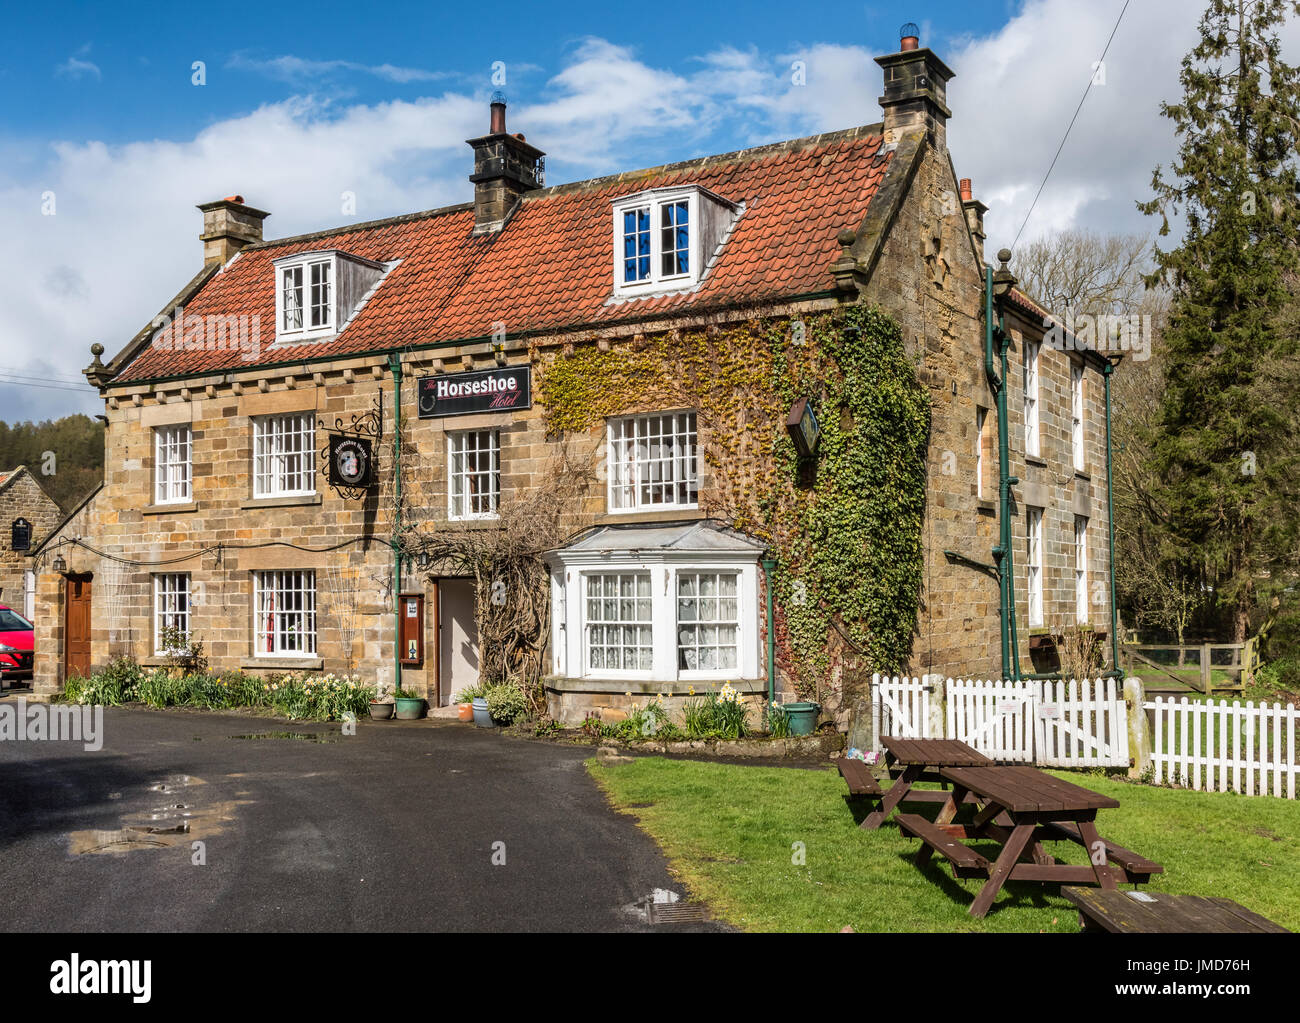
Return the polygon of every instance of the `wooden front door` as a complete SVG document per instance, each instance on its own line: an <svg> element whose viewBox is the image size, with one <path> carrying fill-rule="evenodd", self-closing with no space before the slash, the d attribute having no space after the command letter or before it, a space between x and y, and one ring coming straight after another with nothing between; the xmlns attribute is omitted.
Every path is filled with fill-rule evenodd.
<svg viewBox="0 0 1300 1023"><path fill-rule="evenodd" d="M71 575L65 578L65 631L64 680L74 677L89 677L91 666L91 575Z"/></svg>

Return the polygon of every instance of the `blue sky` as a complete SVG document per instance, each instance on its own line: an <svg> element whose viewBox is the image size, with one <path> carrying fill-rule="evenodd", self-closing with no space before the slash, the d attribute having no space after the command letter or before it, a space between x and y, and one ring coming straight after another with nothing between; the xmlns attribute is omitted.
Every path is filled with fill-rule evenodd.
<svg viewBox="0 0 1300 1023"><path fill-rule="evenodd" d="M1013 238L1124 0L946 0L926 4L883 2L815 7L796 3L656 3L652 13L610 3L528 4L126 4L9 5L0 48L0 283L0 418L12 421L102 409L94 393L4 382L17 373L56 386L78 380L94 340L114 354L201 265L197 203L235 193L272 214L265 231L273 238L470 199L468 137L485 132L494 61L503 63L510 127L546 151L549 184L879 121L880 71L871 58L897 49L899 25L915 20L926 44L951 64L949 145L959 174L974 178L976 194L992 207L987 223L993 248ZM1159 100L1176 97L1178 61L1195 39L1196 0L1135 0L1113 45L1104 86L1094 89L1025 236L1066 228L1149 230L1132 203L1146 197L1152 168L1172 153L1172 134L1157 114ZM192 84L195 61L204 62L205 85ZM357 197L354 215L340 207L344 191ZM791 78L796 60L806 68L803 85Z"/></svg>

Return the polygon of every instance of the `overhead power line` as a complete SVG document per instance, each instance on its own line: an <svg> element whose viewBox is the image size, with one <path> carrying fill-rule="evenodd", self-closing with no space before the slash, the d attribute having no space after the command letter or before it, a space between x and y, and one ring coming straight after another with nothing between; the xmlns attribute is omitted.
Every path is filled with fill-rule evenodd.
<svg viewBox="0 0 1300 1023"><path fill-rule="evenodd" d="M1095 81L1095 70L1094 70L1068 126L1059 146L1012 244L1013 252L1030 218L1054 168ZM1126 0L1122 8L1097 64L1103 63L1131 0Z"/></svg>

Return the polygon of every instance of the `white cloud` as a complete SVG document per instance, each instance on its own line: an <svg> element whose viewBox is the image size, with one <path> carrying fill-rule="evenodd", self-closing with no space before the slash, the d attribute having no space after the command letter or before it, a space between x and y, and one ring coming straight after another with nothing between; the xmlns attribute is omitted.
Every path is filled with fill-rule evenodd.
<svg viewBox="0 0 1300 1023"><path fill-rule="evenodd" d="M75 80L85 77L93 77L97 80L102 79L101 69L95 64L87 60L81 59L89 53L90 45L85 43L76 53L55 67L56 76L71 78Z"/></svg>
<svg viewBox="0 0 1300 1023"><path fill-rule="evenodd" d="M284 55L272 58L260 58L238 52L225 63L228 69L261 73L285 81L297 81L327 77L340 72L348 72L366 74L399 84L442 80L451 77L451 73L404 67L388 64L370 65L344 60L312 60L290 55Z"/></svg>

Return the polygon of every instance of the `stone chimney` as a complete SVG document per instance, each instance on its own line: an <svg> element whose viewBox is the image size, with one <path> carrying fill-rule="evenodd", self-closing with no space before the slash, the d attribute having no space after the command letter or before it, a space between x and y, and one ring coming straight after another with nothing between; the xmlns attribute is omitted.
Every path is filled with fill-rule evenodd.
<svg viewBox="0 0 1300 1023"><path fill-rule="evenodd" d="M474 204L475 218L474 235L499 232L508 220L521 196L527 191L542 187L544 176L544 152L526 143L523 134L507 134L505 117L506 103L504 95L498 92L492 96L489 134L466 141L474 149L474 173L469 176L475 187Z"/></svg>
<svg viewBox="0 0 1300 1023"><path fill-rule="evenodd" d="M924 127L930 140L940 149L946 149L946 123L951 113L946 104L946 84L955 75L931 50L919 47L919 31L916 25L909 23L901 29L900 52L875 58L884 71L884 94L879 100L884 116L884 131L886 144L896 143L901 132Z"/></svg>
<svg viewBox="0 0 1300 1023"><path fill-rule="evenodd" d="M979 262L984 264L984 244L986 237L986 233L984 229L984 215L988 211L988 207L978 200L974 199L971 179L960 179L960 188L962 205L968 227L976 246Z"/></svg>
<svg viewBox="0 0 1300 1023"><path fill-rule="evenodd" d="M241 195L232 195L220 200L198 205L198 209L203 213L203 232L199 238L204 244L204 265L224 264L246 245L262 242L263 238L263 220L271 214L245 205Z"/></svg>

